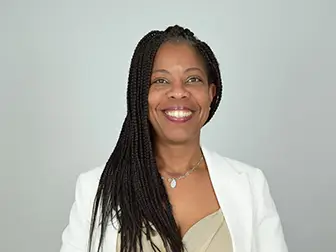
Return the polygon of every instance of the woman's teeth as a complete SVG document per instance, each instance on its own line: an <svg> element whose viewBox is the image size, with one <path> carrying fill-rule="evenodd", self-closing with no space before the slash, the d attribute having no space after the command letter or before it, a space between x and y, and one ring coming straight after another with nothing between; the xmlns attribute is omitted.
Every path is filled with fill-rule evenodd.
<svg viewBox="0 0 336 252"><path fill-rule="evenodd" d="M181 110L172 110L168 111L165 111L165 112L168 116L178 118L182 118L190 116L192 113L191 111Z"/></svg>

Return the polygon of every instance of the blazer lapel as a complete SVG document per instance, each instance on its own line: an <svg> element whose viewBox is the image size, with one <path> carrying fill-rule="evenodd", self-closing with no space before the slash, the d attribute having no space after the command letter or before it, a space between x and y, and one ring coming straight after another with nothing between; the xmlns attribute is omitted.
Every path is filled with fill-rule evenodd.
<svg viewBox="0 0 336 252"><path fill-rule="evenodd" d="M203 154L209 170L210 177L219 203L225 218L231 237L233 249L233 252L246 252L251 251L252 231L252 201L250 185L247 175L234 169L234 168L228 161L228 160L215 153L210 152L204 148L202 148Z"/></svg>

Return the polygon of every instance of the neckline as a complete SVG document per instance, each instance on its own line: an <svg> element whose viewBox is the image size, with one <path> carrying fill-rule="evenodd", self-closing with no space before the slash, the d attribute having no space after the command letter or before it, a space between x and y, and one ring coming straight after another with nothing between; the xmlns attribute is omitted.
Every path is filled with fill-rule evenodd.
<svg viewBox="0 0 336 252"><path fill-rule="evenodd" d="M220 208L214 212L211 213L205 216L192 225L185 233L182 238L182 240L185 240L186 238L192 231L197 226L202 222L212 217L213 216L214 216L221 212L221 208Z"/></svg>

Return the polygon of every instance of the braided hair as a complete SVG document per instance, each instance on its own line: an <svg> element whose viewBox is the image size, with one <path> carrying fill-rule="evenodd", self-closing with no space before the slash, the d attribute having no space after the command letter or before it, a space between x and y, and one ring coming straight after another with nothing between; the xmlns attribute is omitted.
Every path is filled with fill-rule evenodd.
<svg viewBox="0 0 336 252"><path fill-rule="evenodd" d="M219 65L214 54L208 45L199 39L188 29L176 25L168 27L165 31L153 30L142 38L136 47L130 65L127 92L127 113L123 123L119 138L113 151L106 164L101 176L93 206L89 242L89 251L96 252L92 251L93 235L96 224L100 225L99 229L100 233L98 251L102 248L108 222L117 220L120 237L120 252L132 252L143 251L142 241L143 235L149 241L154 251L160 251L151 239L151 235L155 233L159 234L167 251L179 252L184 250L181 234L174 218L172 208L165 187L158 171L153 150L153 129L148 118L148 96L153 63L156 53L162 44L166 42L185 42L194 47L203 60L206 68L209 82L216 84L216 95L211 104L209 116L205 124L212 118L220 103L222 91L222 85Z"/></svg>

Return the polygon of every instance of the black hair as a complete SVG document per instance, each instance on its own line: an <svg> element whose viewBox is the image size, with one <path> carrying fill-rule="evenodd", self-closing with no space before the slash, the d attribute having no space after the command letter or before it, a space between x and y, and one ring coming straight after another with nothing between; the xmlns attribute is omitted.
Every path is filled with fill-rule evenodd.
<svg viewBox="0 0 336 252"><path fill-rule="evenodd" d="M167 251L179 252L184 251L184 247L179 229L175 221L172 210L165 187L158 171L153 150L152 129L148 119L148 97L150 81L154 58L161 45L168 41L185 41L195 48L204 61L208 75L208 80L216 85L216 95L212 101L209 116L206 123L212 118L221 100L222 88L221 76L218 62L211 48L204 42L200 40L188 29L177 25L168 27L165 31L154 30L150 32L141 39L135 49L130 65L127 92L127 112L119 138L113 151L106 164L101 176L93 206L89 243L89 251L92 251L93 235L97 224L99 224L99 241L98 252L102 247L107 226L111 222L117 223L120 236L120 252L132 252L143 251L142 244L142 239L144 235L151 244L154 251L160 251L151 240L151 234L156 233L160 236Z"/></svg>

